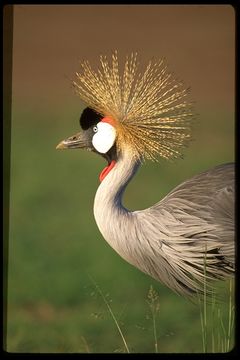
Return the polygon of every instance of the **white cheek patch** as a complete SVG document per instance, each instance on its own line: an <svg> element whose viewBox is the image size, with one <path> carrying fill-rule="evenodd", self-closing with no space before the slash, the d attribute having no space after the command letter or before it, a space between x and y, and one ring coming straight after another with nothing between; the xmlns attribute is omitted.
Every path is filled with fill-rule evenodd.
<svg viewBox="0 0 240 360"><path fill-rule="evenodd" d="M92 139L92 143L95 149L100 153L107 153L111 148L114 144L116 139L116 131L114 127L108 123L104 122L100 122L95 126L97 127L97 131L94 135Z"/></svg>

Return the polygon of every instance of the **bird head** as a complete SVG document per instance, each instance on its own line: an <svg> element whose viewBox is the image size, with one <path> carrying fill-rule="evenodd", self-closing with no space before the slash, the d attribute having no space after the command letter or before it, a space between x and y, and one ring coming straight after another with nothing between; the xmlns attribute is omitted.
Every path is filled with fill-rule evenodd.
<svg viewBox="0 0 240 360"><path fill-rule="evenodd" d="M99 114L92 109L88 107L83 110L83 111L80 117L80 124L82 131L62 141L57 145L56 149L86 149L90 151L93 151L103 156L108 162L108 167L104 169L100 176L101 182L103 179L116 163L117 157L116 139L117 135L117 126L114 120L109 117L104 117Z"/></svg>
<svg viewBox="0 0 240 360"><path fill-rule="evenodd" d="M143 71L139 71L139 64L137 60L137 54L132 54L126 58L122 72L119 68L117 52L113 52L111 63L106 57L100 56L100 67L95 71L86 60L81 65L81 72L76 73L77 80L73 82L75 90L87 106L82 113L80 119L81 132L64 140L58 144L57 149L63 149L84 148L98 153L105 157L109 164L100 177L101 181L115 164L123 151L128 152L130 156L140 159L147 159L156 160L160 157L168 159L177 157L181 154L181 150L189 141L191 137L191 127L193 115L192 104L187 99L189 89L185 88L183 84L175 79L164 64L163 60L157 61L150 61Z"/></svg>

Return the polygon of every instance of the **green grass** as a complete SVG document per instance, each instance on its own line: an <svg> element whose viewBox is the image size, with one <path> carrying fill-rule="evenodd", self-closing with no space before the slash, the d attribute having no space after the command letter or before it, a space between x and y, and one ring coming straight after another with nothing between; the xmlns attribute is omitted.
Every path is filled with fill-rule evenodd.
<svg viewBox="0 0 240 360"><path fill-rule="evenodd" d="M228 352L232 350L234 346L235 332L235 315L234 292L234 279L227 280L227 285L221 293L222 299L219 298L219 291L214 291L210 299L208 301L204 294L202 301L199 300L200 317L201 321L203 351L203 353L221 353Z"/></svg>
<svg viewBox="0 0 240 360"><path fill-rule="evenodd" d="M231 277L224 283L220 281L213 283L209 281L207 273L207 257L204 255L204 275L203 294L198 294L198 299L200 315L202 335L202 345L203 353L222 353L231 351L234 347L235 329L235 307L234 298L235 300L234 291L234 278ZM207 254L207 244L205 244L205 254Z"/></svg>
<svg viewBox="0 0 240 360"><path fill-rule="evenodd" d="M78 131L77 118L79 109L75 109L50 113L29 108L22 111L17 104L13 110L11 154L9 256L8 266L7 351L12 352L78 352L109 353L126 351L117 327L102 297L91 282L89 275L95 280L113 313L131 352L196 352L202 352L202 334L199 308L176 295L171 291L125 262L111 249L101 236L94 221L92 209L94 196L98 185L98 176L104 165L104 160L88 152L74 151L56 151L55 146L61 140ZM210 116L203 116L204 121L184 159L170 163L163 161L158 164L147 162L129 186L125 195L125 205L131 209L141 209L151 205L162 197L180 182L200 171L217 164L233 160L233 127L229 115L219 114L212 125ZM158 294L158 311L150 309L148 295L151 285ZM222 310L222 318L227 318L229 311L227 301Z"/></svg>

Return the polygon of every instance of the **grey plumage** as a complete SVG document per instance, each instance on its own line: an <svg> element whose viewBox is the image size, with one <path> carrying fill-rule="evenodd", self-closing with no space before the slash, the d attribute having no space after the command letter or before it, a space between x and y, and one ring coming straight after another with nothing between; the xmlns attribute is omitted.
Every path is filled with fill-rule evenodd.
<svg viewBox="0 0 240 360"><path fill-rule="evenodd" d="M99 228L103 236L107 241L125 260L182 295L192 295L203 292L204 272L209 280L226 278L234 273L234 164L221 165L194 177L178 186L159 202L145 210L132 212L123 207L121 202L124 189L137 170L140 162L130 158L122 152L117 164L100 185L96 194L94 205L94 215Z"/></svg>

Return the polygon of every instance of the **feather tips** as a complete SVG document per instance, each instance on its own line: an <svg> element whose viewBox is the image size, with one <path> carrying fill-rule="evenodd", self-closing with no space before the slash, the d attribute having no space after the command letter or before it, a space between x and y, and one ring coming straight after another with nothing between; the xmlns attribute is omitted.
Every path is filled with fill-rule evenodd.
<svg viewBox="0 0 240 360"><path fill-rule="evenodd" d="M192 104L187 99L189 90L184 87L182 83L173 78L163 61L150 61L143 72L140 71L136 53L132 53L126 60L121 73L119 68L117 52L115 51L112 56L112 60L110 63L105 55L100 57L100 66L96 71L92 69L88 61L84 61L81 65L83 71L76 73L77 81L73 83L77 92L86 104L101 115L110 117L115 120L117 129L117 145L120 150L125 145L129 147L135 156L155 160L159 156L167 159L181 156L181 149L188 144L191 137L191 127L193 116Z"/></svg>

